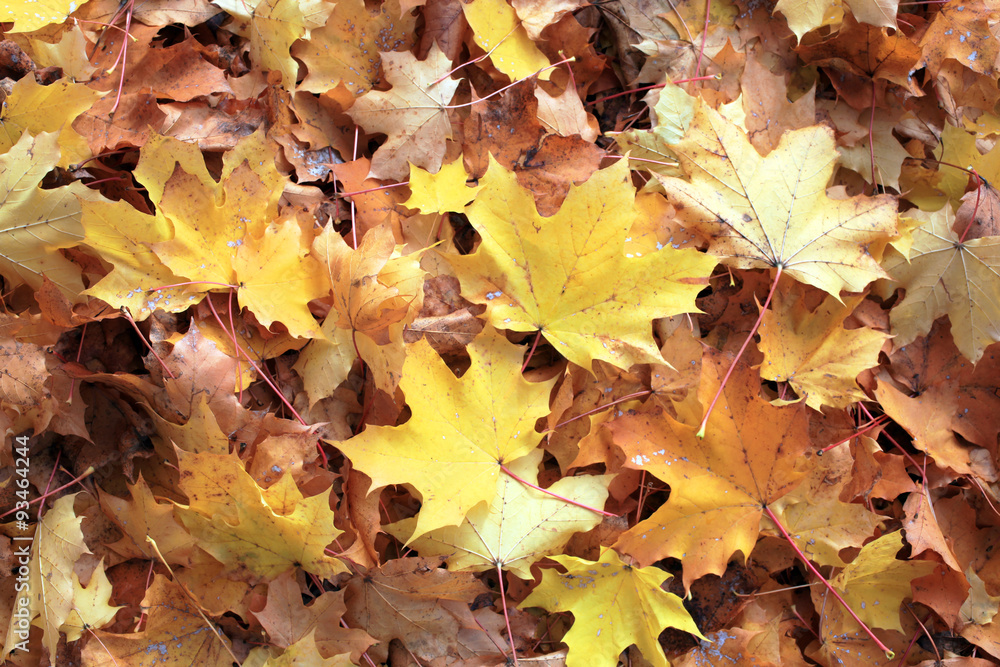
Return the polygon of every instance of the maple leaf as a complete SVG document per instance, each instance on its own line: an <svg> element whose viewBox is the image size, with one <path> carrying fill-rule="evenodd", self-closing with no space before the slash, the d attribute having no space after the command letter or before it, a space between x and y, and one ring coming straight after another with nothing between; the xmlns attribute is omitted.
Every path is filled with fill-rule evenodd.
<svg viewBox="0 0 1000 667"><path fill-rule="evenodd" d="M112 270L83 293L100 299L116 308L126 308L138 320L146 319L158 306L166 311L183 310L200 301L201 297L188 293L184 286L168 287L182 282L150 249L149 244L167 241L173 236L173 224L159 212L154 215L144 214L125 202L97 202L81 201L81 223L85 233L84 244L95 250L101 258L112 265ZM153 291L157 286L166 288Z"/></svg>
<svg viewBox="0 0 1000 667"><path fill-rule="evenodd" d="M15 286L25 283L35 289L41 287L44 276L57 285L69 301L77 303L84 288L80 275L80 267L66 259L58 249L76 246L84 236L80 220L80 199L95 201L102 198L78 182L54 189L43 189L39 187L43 177L57 164L60 154L57 133L42 133L35 137L24 131L16 144L0 157L0 240L4 244L0 256L0 272Z"/></svg>
<svg viewBox="0 0 1000 667"><path fill-rule="evenodd" d="M453 573L438 568L442 559L426 558L396 558L375 569L363 572L349 580L345 587L346 614L344 618L351 626L363 628L382 643L368 652L378 661L384 661L380 654L393 638L402 641L411 652L422 660L432 661L450 652L441 639L445 637L459 637L459 651L464 655L470 654L462 631L464 627L476 626L466 601L486 592L485 586L470 573Z"/></svg>
<svg viewBox="0 0 1000 667"><path fill-rule="evenodd" d="M229 455L187 453L177 449L181 472L180 488L189 498L188 506L178 505L179 516L202 548L224 563L245 571L255 578L271 579L286 571L298 567L317 575L329 577L345 570L344 566L324 552L342 531L335 528L327 493L304 498L289 475L283 475L276 484L262 490L247 473L238 459Z"/></svg>
<svg viewBox="0 0 1000 667"><path fill-rule="evenodd" d="M828 38L815 44L801 45L796 49L803 59L814 64L834 68L841 76L837 86L853 107L859 109L875 103L873 98L878 89L874 85L877 81L891 82L903 88L911 95L918 96L923 94L912 75L919 66L920 50L909 38L896 30L891 34L885 29L859 22L850 14L845 14L843 24L839 30Z"/></svg>
<svg viewBox="0 0 1000 667"><path fill-rule="evenodd" d="M685 223L711 239L709 251L723 258L723 262L736 268L779 268L801 282L821 288L837 298L842 290L861 292L870 281L887 276L867 250L869 244L889 240L896 232L896 202L888 195L833 200L825 193L838 159L832 130L818 125L785 133L773 151L763 158L750 143L744 132L706 104L699 103L685 138L671 145L691 181L657 175L672 203L685 209L679 214Z"/></svg>
<svg viewBox="0 0 1000 667"><path fill-rule="evenodd" d="M94 90L81 83L73 83L63 79L46 86L38 84L33 77L24 77L15 83L6 100L0 116L0 154L5 153L19 140L22 133L27 132L36 136L44 132L58 132L61 155L59 165L64 167L70 164L90 157L90 151L84 138L69 126L79 115L90 108L94 102L106 94Z"/></svg>
<svg viewBox="0 0 1000 667"><path fill-rule="evenodd" d="M252 612L267 632L273 644L281 649L290 649L296 644L304 640L316 647L319 652L329 656L337 654L355 654L359 656L376 641L362 630L340 628L339 622L346 610L344 602L344 591L326 591L306 605L302 602L302 592L292 572L286 572L270 583L267 590L267 603L263 610Z"/></svg>
<svg viewBox="0 0 1000 667"><path fill-rule="evenodd" d="M634 191L627 179L627 166L623 161L597 173L581 186L572 188L559 212L550 218L538 216L531 193L520 187L514 174L491 160L491 167L481 180L482 192L465 212L483 240L474 255L448 258L461 281L463 296L474 302L486 304L489 320L495 327L525 332L538 331L567 359L589 370L597 358L626 369L636 363L664 363L650 332L650 320L696 310L694 298L716 262L695 250L664 249L642 257L625 257L624 241L635 217Z"/></svg>
<svg viewBox="0 0 1000 667"><path fill-rule="evenodd" d="M84 4L78 0L13 0L5 3L0 12L0 22L14 21L14 26L7 31L15 33L22 32L32 32L53 23L63 23L79 4Z"/></svg>
<svg viewBox="0 0 1000 667"><path fill-rule="evenodd" d="M457 159L443 166L434 174L415 166L411 165L409 179L410 197L402 204L410 208L416 208L422 213L462 212L466 206L475 199L481 189L481 186L467 187L467 182L470 177L466 170L462 159Z"/></svg>
<svg viewBox="0 0 1000 667"><path fill-rule="evenodd" d="M683 581L685 588L705 574L722 574L730 557L739 550L746 559L756 542L765 506L793 489L804 478L802 455L809 446L808 424L803 405L775 407L757 395L754 371L739 364L727 384L709 421L705 439L696 437L696 428L680 422L662 412L621 416L608 424L615 444L625 452L628 467L646 471L671 486L670 498L655 513L623 534L614 546L645 564L667 557L678 557L684 564ZM716 392L728 361L719 354L706 355L699 395L704 405Z"/></svg>
<svg viewBox="0 0 1000 667"><path fill-rule="evenodd" d="M159 557L172 564L189 565L191 552L196 542L174 515L174 505L167 503L157 503L152 491L140 473L137 483L128 485L131 496L131 500L123 500L102 491L99 496L101 505L107 514L125 535L122 540L107 546L117 553L127 558L143 558L152 560L158 556L146 540L147 536L153 537L159 549Z"/></svg>
<svg viewBox="0 0 1000 667"><path fill-rule="evenodd" d="M362 0L343 0L336 4L336 11L331 13L324 25L312 31L310 39L297 42L292 46L292 55L307 65L308 73L297 89L314 93L323 93L342 84L355 96L363 95L378 81L381 62L380 52L405 51L412 47L414 39L415 17L401 8L399 0L389 0L369 9Z"/></svg>
<svg viewBox="0 0 1000 667"><path fill-rule="evenodd" d="M793 31L800 42L807 32L836 22L837 5L834 0L778 0L773 11L780 11L786 18L789 28ZM896 16L900 0L845 0L850 9L850 14L860 22L876 26L882 26L897 29Z"/></svg>
<svg viewBox="0 0 1000 667"><path fill-rule="evenodd" d="M899 561L894 557L904 544L902 532L897 531L882 536L864 546L856 558L831 580L831 584L840 591L843 598L865 623L873 627L903 631L900 621L900 609L903 599L911 596L911 580L931 573L937 565L929 561Z"/></svg>
<svg viewBox="0 0 1000 667"><path fill-rule="evenodd" d="M877 366L879 352L889 335L866 328L845 330L842 323L861 302L861 297L851 298L845 304L829 296L815 311L810 312L802 289L789 291L776 291L771 310L765 311L761 325L759 349L765 356L760 368L763 379L789 383L810 407L819 410L824 405L839 408L847 407L856 401L866 399L866 395L858 386L855 379L862 371Z"/></svg>
<svg viewBox="0 0 1000 667"><path fill-rule="evenodd" d="M997 61L1000 56L1000 50L994 26L995 9L992 5L981 0L967 3L946 3L934 16L933 20L921 37L919 44L923 56L917 67L927 66L932 72L937 72L945 59L954 59L971 70L993 77L998 75ZM956 34L958 39L948 37Z"/></svg>
<svg viewBox="0 0 1000 667"><path fill-rule="evenodd" d="M32 546L25 591L19 598L21 607L28 613L27 623L41 616L44 645L51 655L55 655L60 631L66 632L68 640L74 641L81 636L83 623L99 628L111 621L118 608L109 606L111 587L104 573L103 559L92 573L89 588L82 587L73 566L83 555L92 553L87 547L80 527L83 517L76 515L73 507L77 493L58 498L36 527ZM15 650L19 640L15 630L19 627L19 618L12 615L0 659L5 659Z"/></svg>
<svg viewBox="0 0 1000 667"><path fill-rule="evenodd" d="M898 348L911 342L918 336L929 332L934 321L942 315L948 315L956 345L963 355L974 363L978 362L987 346L1000 340L1000 301L996 298L1000 285L1000 237L987 237L963 241L951 230L954 216L949 206L936 212L908 211L906 217L921 224L914 232L909 260L897 251L889 250L883 264L895 281L880 285L880 293L888 294L898 287L906 289L905 297L890 312L891 331L896 337L894 343Z"/></svg>
<svg viewBox="0 0 1000 667"><path fill-rule="evenodd" d="M509 343L500 334L487 327L468 347L472 365L463 377L458 379L424 339L409 346L400 384L412 412L411 420L399 427L370 427L354 438L334 443L357 468L373 479L371 491L390 484L410 483L420 494L423 502L410 541L438 528L459 525L474 506L493 502L501 467L534 450L541 436L535 432L535 422L548 411L548 395L555 380L530 384L519 373L522 348Z"/></svg>
<svg viewBox="0 0 1000 667"><path fill-rule="evenodd" d="M312 341L300 357L295 367L303 377L311 403L331 394L347 377L355 358L354 350L359 352L375 376L377 385L388 393L394 392L401 375L403 357L402 326L413 321L422 306L424 273L420 265L421 252L400 256L392 232L386 224L367 231L357 249L350 249L344 240L330 225L314 240L312 254L326 270L333 291L333 308L322 324L323 338Z"/></svg>
<svg viewBox="0 0 1000 667"><path fill-rule="evenodd" d="M316 261L310 255L312 221L296 218L294 212L278 217L274 186L281 182L271 159L263 180L247 163L234 168L218 184L196 169L194 174L179 166L163 187L161 197L153 202L174 227L171 239L153 244L153 249L160 261L174 273L196 283L205 283L204 291L218 286L237 285L240 304L252 310L264 325L280 320L293 336L312 337L319 335L319 329L307 306L308 301L325 295L330 288ZM170 295L158 295L151 299L156 307L171 308Z"/></svg>
<svg viewBox="0 0 1000 667"><path fill-rule="evenodd" d="M667 667L669 663L658 641L659 632L668 627L673 627L704 639L679 597L662 590L661 584L672 576L656 567L641 568L624 563L614 550L602 546L599 560L595 562L564 555L550 557L567 570L565 574L549 569L543 571L542 581L521 604L519 608L542 607L551 612L571 612L574 616L573 626L562 639L570 647L566 659L567 667L597 664L614 664L620 652L634 643L647 661L656 667Z"/></svg>
<svg viewBox="0 0 1000 667"><path fill-rule="evenodd" d="M252 62L259 64L263 69L281 72L283 86L291 91L295 87L298 67L289 52L291 45L301 38L309 38L311 29L323 25L334 9L328 3L317 0L219 0L216 4L231 15L244 19L244 24L240 26L241 34L248 34L250 42L250 55Z"/></svg>
<svg viewBox="0 0 1000 667"><path fill-rule="evenodd" d="M505 3L497 3L486 0L475 0L463 4L463 12L473 31L473 38L480 47L489 54L494 66L513 80L522 79L549 65L549 61L529 37L514 8ZM552 72L546 71L539 75L540 79L547 80Z"/></svg>
<svg viewBox="0 0 1000 667"><path fill-rule="evenodd" d="M100 641L87 642L82 653L84 663L98 667L109 667L125 665L150 665L155 663L145 661L150 659L163 660L166 654L171 662L201 665L205 667L232 667L232 654L226 649L230 644L227 638L224 645L207 627L201 614L179 585L156 573L141 603L142 610L148 614L141 633L117 634L96 630L95 635Z"/></svg>
<svg viewBox="0 0 1000 667"><path fill-rule="evenodd" d="M508 475L502 475L497 480L496 494L490 506L480 505L473 508L460 526L440 528L407 543L423 556L446 556L450 570L480 571L500 567L526 580L533 578L529 567L542 558L563 548L575 532L586 532L601 523L601 517L594 511L560 499L565 498L588 507L601 508L606 499L611 476L583 476L563 478L547 488L548 494L529 487ZM537 485L538 467L545 452L537 449L509 464L509 469L522 479ZM403 541L412 533L418 519L410 518L385 527L386 532Z"/></svg>
<svg viewBox="0 0 1000 667"><path fill-rule="evenodd" d="M393 86L388 92L372 91L358 99L347 112L357 122L370 132L382 132L389 136L388 140L378 148L372 159L370 176L374 178L404 180L408 174L408 164L413 164L436 172L441 166L445 151L445 139L451 138L451 125L445 105L450 101L460 82L446 77L451 67L450 61L435 43L424 61L419 61L410 53L381 53L385 77Z"/></svg>

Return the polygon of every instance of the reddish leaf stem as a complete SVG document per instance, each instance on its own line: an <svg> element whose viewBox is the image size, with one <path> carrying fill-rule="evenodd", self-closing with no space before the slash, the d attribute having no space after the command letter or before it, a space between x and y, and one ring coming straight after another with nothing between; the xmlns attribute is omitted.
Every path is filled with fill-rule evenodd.
<svg viewBox="0 0 1000 667"><path fill-rule="evenodd" d="M171 379L176 379L171 370L167 367L162 359L152 347L150 342L146 340L127 308L123 306L120 311L130 324L147 348L153 355L161 366Z"/></svg>
<svg viewBox="0 0 1000 667"><path fill-rule="evenodd" d="M551 491L540 487L520 477L512 471L505 465L501 463L500 467L502 471L512 478L523 484L541 492L563 501L569 504L591 511L603 516L612 517L616 517L617 515L598 509L562 496Z"/></svg>
<svg viewBox="0 0 1000 667"><path fill-rule="evenodd" d="M604 410L619 404L633 399L652 394L653 390L644 390L632 393L591 409L557 424L557 425L545 433L550 433L561 427L584 417Z"/></svg>
<svg viewBox="0 0 1000 667"><path fill-rule="evenodd" d="M516 649L515 642L511 628L510 623L507 606L505 589L503 579L503 571L500 562L496 562L496 567L499 583L501 600L511 651L515 667L519 665Z"/></svg>
<svg viewBox="0 0 1000 667"><path fill-rule="evenodd" d="M697 433L697 437L704 438L707 424L711 414L739 360L756 333L760 325L775 292L784 268L780 263L777 268L777 272L765 302L762 307L759 315L746 339L740 348L729 369L723 379L714 397L705 414Z"/></svg>
<svg viewBox="0 0 1000 667"><path fill-rule="evenodd" d="M540 330L537 332L531 347L524 361L521 370L521 374L526 370L531 359L535 351L541 336L541 332Z"/></svg>
<svg viewBox="0 0 1000 667"><path fill-rule="evenodd" d="M831 450L845 443L876 428L885 424L889 419L884 415L880 415L880 416L872 420L868 425L861 429L854 432L852 435L837 442L821 449L818 453L821 454Z"/></svg>
<svg viewBox="0 0 1000 667"><path fill-rule="evenodd" d="M261 369L245 350L237 343L234 343L236 347L237 355L242 354L251 366L271 389L290 412L303 426L308 426L308 424L288 401L268 376ZM220 327L225 331L225 326L214 307L209 299L209 303L214 316Z"/></svg>
<svg viewBox="0 0 1000 667"><path fill-rule="evenodd" d="M869 627L864 623L830 583L825 578L801 550L769 506L765 504L763 508L765 512L794 550L802 561L819 579L827 589L861 627L890 660L894 657L894 653L877 638Z"/></svg>
<svg viewBox="0 0 1000 667"><path fill-rule="evenodd" d="M960 244L964 242L976 219L981 199L981 196L984 179L981 178L975 169L971 169L971 173L976 176L979 183L978 187L976 189L976 200L974 208L968 224L959 239Z"/></svg>
<svg viewBox="0 0 1000 667"><path fill-rule="evenodd" d="M44 501L45 499L54 495L81 481L95 472L94 466L90 466L81 474L62 486L50 491L46 491L43 495L28 501L28 505ZM7 511L0 515L1 519L15 512L15 508Z"/></svg>

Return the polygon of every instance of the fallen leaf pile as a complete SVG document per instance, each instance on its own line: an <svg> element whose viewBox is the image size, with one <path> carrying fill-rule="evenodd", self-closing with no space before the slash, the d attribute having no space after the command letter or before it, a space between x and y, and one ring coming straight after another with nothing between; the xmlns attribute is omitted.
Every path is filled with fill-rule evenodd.
<svg viewBox="0 0 1000 667"><path fill-rule="evenodd" d="M15 666L415 666L1000 665L1000 370L1000 5L982 0L776 0L13 0L0 8L0 491L0 664Z"/></svg>

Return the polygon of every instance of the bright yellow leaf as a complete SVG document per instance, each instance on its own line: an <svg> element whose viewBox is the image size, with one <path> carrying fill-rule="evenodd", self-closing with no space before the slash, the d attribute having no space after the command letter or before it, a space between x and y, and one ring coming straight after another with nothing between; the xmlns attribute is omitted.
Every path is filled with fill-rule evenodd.
<svg viewBox="0 0 1000 667"><path fill-rule="evenodd" d="M548 59L528 36L513 7L505 2L498 2L491 0L474 0L461 6L472 29L473 39L485 51L489 53L494 66L513 80L524 79L550 64ZM552 70L547 70L538 75L541 80L548 80Z"/></svg>
<svg viewBox="0 0 1000 667"><path fill-rule="evenodd" d="M657 639L661 631L671 626L704 639L679 596L663 591L661 586L671 575L656 567L640 568L622 561L614 550L602 546L599 560L595 562L564 555L551 556L568 571L563 574L551 569L544 570L541 584L520 604L520 608L541 607L551 612L571 612L574 618L572 628L562 638L569 647L566 663L567 667L615 664L621 651L633 644L638 647L643 657L656 667L668 667L669 663Z"/></svg>
<svg viewBox="0 0 1000 667"><path fill-rule="evenodd" d="M857 557L830 582L863 622L872 627L903 631L900 621L900 606L905 598L912 597L911 580L931 573L938 565L933 561L896 560L895 556L904 545L903 532L898 531L881 536L863 547Z"/></svg>
<svg viewBox="0 0 1000 667"><path fill-rule="evenodd" d="M461 212L479 194L480 186L467 187L469 176L465 168L463 158L459 158L442 166L436 173L432 173L411 164L409 179L410 197L402 204L410 208L414 208L425 214L434 213Z"/></svg>
<svg viewBox="0 0 1000 667"><path fill-rule="evenodd" d="M486 304L489 321L497 328L525 332L540 331L560 355L589 370L596 358L626 369L636 363L664 363L651 334L651 323L654 319L697 310L694 300L716 263L711 257L693 250L662 249L648 255L628 257L623 249L636 215L634 191L625 161L595 173L584 185L573 187L560 210L549 219L538 215L532 193L519 185L515 175L491 159L491 166L481 181L482 191L466 211L470 221L483 238L478 250L469 256L448 256L462 284L463 296L473 302Z"/></svg>
<svg viewBox="0 0 1000 667"><path fill-rule="evenodd" d="M423 500L410 541L441 527L459 525L474 506L491 503L496 496L500 465L510 463L534 449L542 437L535 430L535 422L548 411L548 395L555 380L530 384L519 371L524 348L508 343L502 335L487 327L468 347L472 366L458 379L424 339L409 346L400 384L412 413L411 420L399 427L372 426L351 439L334 443L357 468L373 479L370 492L390 484L411 483Z"/></svg>

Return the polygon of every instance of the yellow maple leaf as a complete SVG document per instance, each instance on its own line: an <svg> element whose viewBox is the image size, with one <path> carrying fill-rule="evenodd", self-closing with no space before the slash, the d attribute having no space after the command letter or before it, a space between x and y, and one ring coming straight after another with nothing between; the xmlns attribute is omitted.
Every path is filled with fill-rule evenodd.
<svg viewBox="0 0 1000 667"><path fill-rule="evenodd" d="M519 458L536 447L541 437L535 430L535 422L548 411L548 395L555 380L531 384L520 374L520 359L524 351L490 328L486 328L468 347L472 366L459 380L424 339L408 347L400 385L413 414L408 422L399 427L373 426L353 438L335 443L359 470L373 479L371 491L390 484L410 483L419 493L423 502L411 540L442 527L459 525L475 505L491 503L496 495L500 467Z"/></svg>
<svg viewBox="0 0 1000 667"><path fill-rule="evenodd" d="M884 297L900 286L906 290L904 299L894 306L890 314L890 330L896 337L894 344L898 348L929 332L934 321L942 315L948 314L955 345L967 359L977 363L987 347L1000 340L1000 246L1000 238L994 236L961 241L952 229L954 216L949 205L939 211L930 213L918 210L907 211L906 217L921 224L914 231L909 261L895 250L889 250L883 264L894 280L879 284L879 289Z"/></svg>
<svg viewBox="0 0 1000 667"><path fill-rule="evenodd" d="M76 515L73 507L77 493L58 498L36 526L34 538L30 546L31 556L27 569L26 587L17 597L16 609L25 610L28 617L12 615L0 659L5 659L20 641L28 638L17 633L24 619L42 627L44 645L51 655L55 655L60 631L65 632L70 641L80 638L83 623L99 627L110 622L118 608L109 606L111 587L104 573L103 559L93 573L88 588L82 587L73 568L82 555L91 553L85 543L81 525L83 517Z"/></svg>
<svg viewBox="0 0 1000 667"><path fill-rule="evenodd" d="M550 557L565 568L567 573L559 573L551 569L544 570L542 581L518 607L541 607L551 612L571 612L574 618L573 625L563 638L569 649L566 659L567 667L615 664L621 651L633 644L638 647L643 657L656 667L668 667L669 663L658 640L660 632L670 626L704 639L679 597L662 589L661 585L673 576L656 567L641 568L624 563L613 549L602 546L599 560L595 562L564 555Z"/></svg>
<svg viewBox="0 0 1000 667"><path fill-rule="evenodd" d="M435 172L440 168L446 149L445 139L451 138L451 125L446 107L461 82L447 77L452 63L434 42L424 61L419 61L410 53L382 53L382 60L385 77L392 87L389 91L372 91L359 98L347 112L356 122L368 131L385 133L389 138L377 150L372 158L370 177L379 179L406 180L411 163Z"/></svg>
<svg viewBox="0 0 1000 667"><path fill-rule="evenodd" d="M506 3L487 0L474 0L461 6L469 25L472 27L474 41L485 51L489 53L494 66L513 80L524 79L550 64L548 60L528 35L513 7ZM540 79L547 80L551 74L551 69L539 74Z"/></svg>
<svg viewBox="0 0 1000 667"><path fill-rule="evenodd" d="M465 168L463 158L459 158L442 166L436 173L432 173L411 164L409 179L410 196L402 205L417 209L422 213L434 213L461 212L478 195L481 186L467 187L467 181L470 177Z"/></svg>
<svg viewBox="0 0 1000 667"><path fill-rule="evenodd" d="M0 157L0 242L5 250L0 255L0 272L15 286L26 284L37 290L45 277L54 283L70 302L79 302L84 288L80 275L80 267L66 259L58 250L76 246L85 235L80 220L81 212L80 199L95 201L104 199L78 182L54 189L43 189L39 187L43 177L59 162L58 133L42 133L33 138L29 132L23 132L16 144Z"/></svg>
<svg viewBox="0 0 1000 667"><path fill-rule="evenodd" d="M156 291L152 288L175 285L183 281L158 259L148 244L166 241L173 237L173 225L160 213L149 215L142 213L126 202L94 202L82 201L81 206L81 222L86 234L83 243L93 249L104 260L112 265L112 270L83 293L98 298L118 309L125 307L138 320L145 319L158 307L168 312L180 312L199 302L203 296L191 294L185 287L169 287Z"/></svg>
<svg viewBox="0 0 1000 667"><path fill-rule="evenodd" d="M95 101L106 94L92 89L82 83L74 83L62 78L45 87L37 83L34 77L28 76L17 81L5 102L0 117L0 154L5 153L17 142L24 131L37 135L43 132L59 132L59 144L61 151L60 166L64 167L90 157L91 153L85 138L72 129L70 125L80 114L89 109Z"/></svg>
<svg viewBox="0 0 1000 667"><path fill-rule="evenodd" d="M181 153L178 166L162 187L160 199L154 201L158 210L172 225L174 235L151 245L156 256L173 273L198 284L183 291L189 295L180 299L186 308L191 294L201 294L230 285L237 286L240 305L249 308L264 325L281 321L293 337L314 337L321 334L307 306L309 301L327 294L330 286L318 263L309 254L312 241L312 220L299 218L291 209L283 216L278 215L275 188L284 179L274 177L273 159L265 169L265 179L247 161L232 169L219 184L195 167L194 175L179 164L193 162ZM145 305L148 309L178 307L169 293L158 293L150 296ZM162 173L150 172L151 179Z"/></svg>
<svg viewBox="0 0 1000 667"><path fill-rule="evenodd" d="M157 554L146 540L146 536L153 537L159 549L159 553L168 563L190 565L190 552L195 548L194 540L174 515L174 505L167 503L159 503L140 472L136 484L126 484L132 499L125 500L101 491L99 496L101 506L107 515L125 535L120 541L107 545L115 552L127 558L157 559Z"/></svg>
<svg viewBox="0 0 1000 667"><path fill-rule="evenodd" d="M311 29L322 26L332 12L334 6L320 0L220 0L217 5L230 14L243 19L243 23L234 28L250 40L250 60L265 70L279 71L282 76L282 85L289 90L295 89L298 66L290 53L290 48L297 40L310 37Z"/></svg>
<svg viewBox="0 0 1000 667"><path fill-rule="evenodd" d="M489 320L497 328L526 332L539 331L565 358L589 370L596 358L624 368L639 363L664 363L651 334L651 320L697 310L694 300L716 263L712 258L696 251L665 248L644 256L628 257L623 249L636 215L635 196L625 161L596 173L582 185L573 187L559 211L549 219L538 215L532 193L519 185L516 176L491 159L490 169L481 180L482 190L466 213L483 240L474 255L448 257L462 283L463 296L473 302L487 304Z"/></svg>
<svg viewBox="0 0 1000 667"><path fill-rule="evenodd" d="M342 564L324 551L342 532L334 527L334 516L326 493L304 498L289 474L283 475L277 483L267 489L260 488L248 474L239 460L235 456L206 453L196 454L177 450L181 477L180 488L189 498L188 506L178 505L179 516L200 546L221 562L248 572L251 577L268 580L296 567L324 578L331 577L346 570Z"/></svg>
<svg viewBox="0 0 1000 667"><path fill-rule="evenodd" d="M4 3L0 11L0 22L14 21L14 26L7 32L32 32L53 23L61 23L81 5L85 4L87 0L13 0Z"/></svg>
<svg viewBox="0 0 1000 667"><path fill-rule="evenodd" d="M843 322L860 303L863 297L849 298L845 304L830 296L813 311L809 310L802 289L776 290L771 310L765 311L761 325L759 349L765 355L760 367L761 376L769 380L789 383L811 408L820 410L823 405L842 409L867 398L856 382L856 377L864 370L878 366L878 354L889 335L867 328L844 330Z"/></svg>
<svg viewBox="0 0 1000 667"><path fill-rule="evenodd" d="M937 567L937 563L930 561L900 561L895 558L896 554L904 545L902 530L882 536L864 546L856 558L836 576L830 582L863 622L872 627L904 631L900 619L900 607L904 598L911 597L911 580L929 574ZM856 622L848 621L848 625L858 627Z"/></svg>
<svg viewBox="0 0 1000 667"><path fill-rule="evenodd" d="M832 129L819 125L786 132L772 152L762 157L748 140L746 133L700 100L686 136L671 146L691 181L657 175L672 203L685 209L678 214L683 223L699 231L711 240L709 251L734 268L779 268L801 282L821 288L837 298L842 290L861 292L870 281L887 276L868 251L870 245L888 240L896 234L896 201L891 195L863 196L834 200L825 193L838 159Z"/></svg>
<svg viewBox="0 0 1000 667"><path fill-rule="evenodd" d="M549 554L560 552L574 533L588 531L601 523L601 516L592 510L569 503L550 494L555 494L589 507L601 509L607 497L607 488L613 476L583 476L565 477L548 487L549 494L527 486L508 475L501 475L497 481L496 495L489 506L481 504L473 508L460 526L439 528L408 543L423 556L447 556L449 571L465 570L480 571L500 567L525 580L532 580L531 565ZM537 484L538 467L545 452L537 449L508 465L511 471L532 484ZM385 531L404 542L412 534L417 518L411 518L385 526Z"/></svg>
<svg viewBox="0 0 1000 667"><path fill-rule="evenodd" d="M223 634L221 641L208 627L198 608L179 585L160 574L156 574L141 603L141 609L148 614L141 633L116 634L98 630L94 633L99 640L87 642L82 649L83 663L93 667L121 667L125 665L150 665L165 661L208 667L232 667L231 643Z"/></svg>

